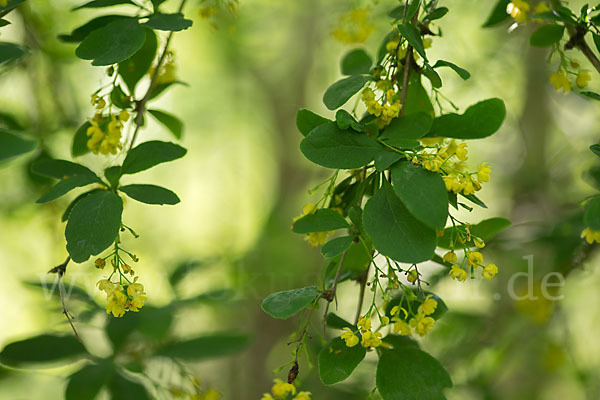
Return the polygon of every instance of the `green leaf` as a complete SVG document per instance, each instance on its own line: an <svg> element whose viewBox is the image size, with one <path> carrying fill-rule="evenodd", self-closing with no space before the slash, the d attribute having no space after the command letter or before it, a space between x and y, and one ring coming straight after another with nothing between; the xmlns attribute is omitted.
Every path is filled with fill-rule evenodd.
<svg viewBox="0 0 600 400"><path fill-rule="evenodd" d="M499 0L495 5L491 13L486 20L482 26L485 28L494 26L503 22L509 19L510 15L506 11L507 7L511 0Z"/></svg>
<svg viewBox="0 0 600 400"><path fill-rule="evenodd" d="M371 76L359 75L354 75L338 81L331 85L326 91L323 97L323 102L329 110L335 110L343 105L362 88L367 82L371 80Z"/></svg>
<svg viewBox="0 0 600 400"><path fill-rule="evenodd" d="M589 98L596 100L600 100L600 94L594 92L588 91L581 91L583 92L579 92L579 94L583 95Z"/></svg>
<svg viewBox="0 0 600 400"><path fill-rule="evenodd" d="M119 63L118 70L119 75L121 76L129 89L129 93L135 93L135 88L138 83L148 72L151 67L157 51L157 41L156 34L150 29L144 29L145 33L145 38L143 46L134 54L127 59Z"/></svg>
<svg viewBox="0 0 600 400"><path fill-rule="evenodd" d="M65 235L67 242L67 249L74 262L81 263L88 260L90 256L99 254L113 243L120 229L123 206L121 198L113 192L107 191L100 191L84 197L75 204L70 214L66 228Z"/></svg>
<svg viewBox="0 0 600 400"><path fill-rule="evenodd" d="M565 26L561 25L550 24L548 25L544 25L539 28L531 35L530 40L530 45L536 47L549 47L560 41L564 34Z"/></svg>
<svg viewBox="0 0 600 400"><path fill-rule="evenodd" d="M134 4L129 0L95 0L88 2L80 6L75 7L71 10L73 11L85 8L97 8L113 6L125 4Z"/></svg>
<svg viewBox="0 0 600 400"><path fill-rule="evenodd" d="M148 169L162 163L173 161L182 157L186 154L187 150L176 144L168 142L156 141L149 141L141 144L129 151L122 165L122 174L134 174Z"/></svg>
<svg viewBox="0 0 600 400"><path fill-rule="evenodd" d="M0 11L4 12L12 9L16 7L25 1L26 0L9 0L5 6L0 6Z"/></svg>
<svg viewBox="0 0 600 400"><path fill-rule="evenodd" d="M480 199L474 194L472 194L466 195L461 193L460 196L465 198L469 200L475 204L483 208L487 208L487 205Z"/></svg>
<svg viewBox="0 0 600 400"><path fill-rule="evenodd" d="M147 110L153 117L170 131L177 139L181 139L183 130L183 122L178 118L171 114L158 110Z"/></svg>
<svg viewBox="0 0 600 400"><path fill-rule="evenodd" d="M384 180L383 186L379 190L365 205L363 219L364 226L366 231L372 239L375 247L380 253L399 262L416 263L428 260L433 256L436 245L436 231L419 222L408 210L396 195L391 185Z"/></svg>
<svg viewBox="0 0 600 400"><path fill-rule="evenodd" d="M440 174L426 170L410 162L399 162L391 170L394 191L407 209L419 220L428 226L433 229L440 230L444 228L448 215L448 197L446 188L443 180Z"/></svg>
<svg viewBox="0 0 600 400"><path fill-rule="evenodd" d="M111 400L130 400L134 399L139 400L151 400L151 397L144 385L120 373L115 373L109 385L109 391L111 396Z"/></svg>
<svg viewBox="0 0 600 400"><path fill-rule="evenodd" d="M68 219L73 208L77 202L88 195L102 190L103 189L93 189L93 190L86 192L83 193L78 196L71 202L62 215L61 220L62 222L66 222Z"/></svg>
<svg viewBox="0 0 600 400"><path fill-rule="evenodd" d="M332 239L323 246L321 250L322 255L326 258L330 258L335 257L341 254L346 251L350 247L354 240L354 236L343 236L345 237L340 237Z"/></svg>
<svg viewBox="0 0 600 400"><path fill-rule="evenodd" d="M341 271L340 277L338 283L346 280L355 278L361 275L366 271L372 260L372 255L370 251L366 249L362 243L353 242L347 251ZM323 282L325 287L331 287L334 280L341 261L342 255L338 255L330 260L330 261L323 271ZM369 238L365 238L368 248L372 248L371 242Z"/></svg>
<svg viewBox="0 0 600 400"><path fill-rule="evenodd" d="M18 59L27 54L27 49L19 45L12 43L4 42L0 42L0 65Z"/></svg>
<svg viewBox="0 0 600 400"><path fill-rule="evenodd" d="M374 163L377 171L381 172L386 170L392 165L404 157L402 154L393 151L387 150L382 150L375 155ZM408 139L405 144L408 144ZM415 144L418 145L418 142Z"/></svg>
<svg viewBox="0 0 600 400"><path fill-rule="evenodd" d="M119 84L116 84L110 94L110 100L114 106L123 109L129 109L132 105L131 101L131 97L126 94L123 90Z"/></svg>
<svg viewBox="0 0 600 400"><path fill-rule="evenodd" d="M405 346L383 352L378 363L376 375L376 382L378 390L384 400L439 400L446 399L442 390L453 386L450 376L440 363L430 355L417 348L409 346Z"/></svg>
<svg viewBox="0 0 600 400"><path fill-rule="evenodd" d="M446 7L438 7L429 13L425 16L424 20L432 21L440 19L444 17L449 11L450 10Z"/></svg>
<svg viewBox="0 0 600 400"><path fill-rule="evenodd" d="M427 58L421 35L418 29L409 23L397 25L398 31L419 54L427 62Z"/></svg>
<svg viewBox="0 0 600 400"><path fill-rule="evenodd" d="M32 165L31 169L34 174L57 179L63 179L75 176L84 176L94 178L98 183L102 182L95 173L88 168L82 165L64 160L50 159L42 159Z"/></svg>
<svg viewBox="0 0 600 400"><path fill-rule="evenodd" d="M336 113L336 123L340 129L345 130L350 128L361 133L362 129L360 125L354 118L350 113L343 109L339 109Z"/></svg>
<svg viewBox="0 0 600 400"><path fill-rule="evenodd" d="M184 18L183 14L179 13L173 14L157 14L150 17L148 21L143 24L153 29L167 31L179 31L187 29L192 26L193 22L190 20Z"/></svg>
<svg viewBox="0 0 600 400"><path fill-rule="evenodd" d="M283 319L287 319L293 316L303 309L313 304L315 300L320 293L316 286L311 286L290 290L273 293L267 296L262 302L261 307L265 313L274 318Z"/></svg>
<svg viewBox="0 0 600 400"><path fill-rule="evenodd" d="M112 166L105 169L104 174L109 183L111 187L112 188L116 188L118 185L121 175L121 167L119 166Z"/></svg>
<svg viewBox="0 0 600 400"><path fill-rule="evenodd" d="M427 63L425 63L425 67L422 71L423 75L428 78L433 88L438 88L442 87L442 82L441 78L437 72Z"/></svg>
<svg viewBox="0 0 600 400"><path fill-rule="evenodd" d="M381 148L378 143L365 134L352 132L347 130L340 130L335 122L325 124L321 125L312 130L300 143L300 149L307 159L317 164L328 168L343 169L353 169L362 167L372 161L375 155Z"/></svg>
<svg viewBox="0 0 600 400"><path fill-rule="evenodd" d="M186 86L189 86L185 83L180 81L171 81L173 82L168 82L160 84L158 84L154 87L153 87L149 100L155 99L167 89L173 85L178 84Z"/></svg>
<svg viewBox="0 0 600 400"><path fill-rule="evenodd" d="M586 226L592 230L596 231L600 231L600 197L595 197L587 202L586 206L586 210L584 216L584 222Z"/></svg>
<svg viewBox="0 0 600 400"><path fill-rule="evenodd" d="M340 317L336 314L330 311L327 315L326 320L326 324L328 328L341 330L346 327L355 330L356 328L354 325L344 319Z"/></svg>
<svg viewBox="0 0 600 400"><path fill-rule="evenodd" d="M600 144L595 144L590 146L590 150L597 156L600 157Z"/></svg>
<svg viewBox="0 0 600 400"><path fill-rule="evenodd" d="M174 309L169 306L159 308L145 305L144 308L144 312L139 314L139 323L137 329L143 334L149 338L158 341L166 337L172 325L174 318Z"/></svg>
<svg viewBox="0 0 600 400"><path fill-rule="evenodd" d="M418 342L411 338L407 336L399 335L389 334L382 339L386 343L392 345L394 349L405 347L413 347L419 349L420 347Z"/></svg>
<svg viewBox="0 0 600 400"><path fill-rule="evenodd" d="M337 211L327 208L319 209L312 213L305 215L293 223L293 231L296 233L304 234L316 232L326 232L350 227L349 226L344 217L340 215Z"/></svg>
<svg viewBox="0 0 600 400"><path fill-rule="evenodd" d="M89 148L87 146L87 142L88 140L87 129L92 125L87 121L81 125L77 130L73 138L72 147L72 157L78 157L84 155L90 152Z"/></svg>
<svg viewBox="0 0 600 400"><path fill-rule="evenodd" d="M86 354L85 348L77 340L73 335L63 336L45 334L10 343L0 352L0 362L6 366L17 367L25 365L52 362L62 360L78 358Z"/></svg>
<svg viewBox="0 0 600 400"><path fill-rule="evenodd" d="M94 400L104 385L106 385L111 379L114 369L113 365L111 363L103 361L98 364L92 364L86 365L68 378L68 382L65 393L65 400Z"/></svg>
<svg viewBox="0 0 600 400"><path fill-rule="evenodd" d="M336 337L323 347L319 354L319 373L321 381L326 385L331 385L343 381L349 377L354 370L366 356L366 349L359 344L352 347L347 347L345 343L340 337Z"/></svg>
<svg viewBox="0 0 600 400"><path fill-rule="evenodd" d="M0 19L0 27L6 26L10 24L10 22L6 20L2 19Z"/></svg>
<svg viewBox="0 0 600 400"><path fill-rule="evenodd" d="M400 147L398 144L405 144L401 141L408 139L419 139L428 133L432 127L433 119L429 114L422 112L417 112L408 115L404 115L393 119L391 123L385 128L380 137L383 140L390 145Z"/></svg>
<svg viewBox="0 0 600 400"><path fill-rule="evenodd" d="M118 189L132 198L143 203L157 205L162 205L166 204L171 205L177 204L181 201L174 192L163 187L149 184L132 184L130 185L122 186Z"/></svg>
<svg viewBox="0 0 600 400"><path fill-rule="evenodd" d="M303 136L307 136L312 130L318 126L325 124L332 121L313 112L309 110L305 109L300 109L297 114L296 125L298 129L303 135Z"/></svg>
<svg viewBox="0 0 600 400"><path fill-rule="evenodd" d="M129 19L130 17L123 15L105 15L93 19L89 21L85 24L73 30L70 34L66 35L66 34L59 35L59 39L65 42L72 43L77 43L82 41L93 31L103 27L114 21L125 19Z"/></svg>
<svg viewBox="0 0 600 400"><path fill-rule="evenodd" d="M370 70L373 60L365 50L360 48L352 50L345 55L342 59L341 64L341 71L343 75L353 75L368 74Z"/></svg>
<svg viewBox="0 0 600 400"><path fill-rule="evenodd" d="M429 95L422 85L421 80L421 74L414 71L411 71L407 93L407 101L405 106L403 115L407 116L413 113L422 112L434 116L434 110Z"/></svg>
<svg viewBox="0 0 600 400"><path fill-rule="evenodd" d="M112 344L114 354L118 354L120 348L124 347L124 344L127 343L127 339L137 330L140 319L140 313L133 313L129 312L120 318L114 318L111 316L108 320L105 327L105 331L108 338Z"/></svg>
<svg viewBox="0 0 600 400"><path fill-rule="evenodd" d="M485 100L471 106L461 115L453 113L441 115L433 120L432 128L428 136L437 136L462 139L475 139L488 137L497 131L501 126L506 115L506 109L503 101L496 98Z"/></svg>
<svg viewBox="0 0 600 400"><path fill-rule="evenodd" d="M157 355L172 357L184 360L196 361L227 356L238 353L245 349L250 343L250 337L245 334L225 332L221 333L215 333L202 336L191 339L174 342L166 345L157 351Z"/></svg>
<svg viewBox="0 0 600 400"><path fill-rule="evenodd" d="M504 218L494 218L483 220L477 224L471 226L470 231L472 236L478 237L482 239L486 242L511 225L510 221ZM450 239L452 235L453 226L445 229L442 237L438 238L438 247L445 248L450 248ZM457 242L454 248L463 248L466 246Z"/></svg>
<svg viewBox="0 0 600 400"><path fill-rule="evenodd" d="M58 182L56 185L51 188L38 199L35 203L42 204L47 203L52 201L64 195L72 190L76 188L85 186L93 183L97 183L97 180L95 178L84 175L76 175L67 178Z"/></svg>
<svg viewBox="0 0 600 400"><path fill-rule="evenodd" d="M37 142L3 130L0 130L0 162L5 161L17 156L28 153L36 148Z"/></svg>
<svg viewBox="0 0 600 400"><path fill-rule="evenodd" d="M92 65L97 66L112 65L128 59L141 49L144 44L146 37L145 29L139 25L136 19L131 18L129 19L119 19L91 32L81 43L77 48L75 53L79 58L87 60L92 60Z"/></svg>
<svg viewBox="0 0 600 400"><path fill-rule="evenodd" d="M460 67L455 64L448 61L442 60L438 60L432 68L448 67L452 69L464 80L466 80L470 78L470 73L466 70Z"/></svg>

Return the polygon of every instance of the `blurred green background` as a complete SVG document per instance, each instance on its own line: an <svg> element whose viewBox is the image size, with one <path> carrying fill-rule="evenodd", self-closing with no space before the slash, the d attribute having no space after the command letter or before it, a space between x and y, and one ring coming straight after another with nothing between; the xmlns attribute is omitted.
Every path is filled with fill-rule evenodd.
<svg viewBox="0 0 600 400"><path fill-rule="evenodd" d="M331 117L320 101L325 88L339 77L339 58L352 47L335 41L331 34L341 15L357 7L367 7L376 29L364 45L372 53L391 25L386 14L398 1L303 0L299 1L242 0L234 18L223 11L210 21L199 18L200 2L190 1L185 14L194 20L193 28L176 34L173 44L178 78L190 86L179 85L158 100L157 107L179 116L185 123L183 146L190 150L184 159L145 173L141 180L162 184L177 192L183 201L177 206L153 209L128 200L124 220L141 235L139 239L127 238L124 244L141 258L135 268L148 293L149 305L160 307L191 299L185 306L169 308L175 318L169 335L180 338L216 331L250 333L253 341L245 351L228 358L187 364L205 386L215 388L226 399L257 399L270 388L274 370L293 358L287 343L298 321L273 320L261 311L260 302L270 292L317 284L324 262L317 251L289 230L291 221L312 198L307 191L328 177L329 171L312 166L298 151L300 136L295 127L296 112L302 106ZM587 146L598 141L599 105L573 94L561 95L547 81L556 64L547 63L547 52L528 46L528 29L480 28L493 4L474 0L447 0L442 3L452 11L439 24L444 36L434 39L429 58L450 60L470 71L473 77L465 83L448 69L442 71L443 93L462 108L488 97L502 97L509 112L503 128L494 137L470 144L470 162L474 166L485 160L492 165L492 180L480 194L489 208L459 215L472 222L498 215L512 219L513 225L485 249L484 256L500 267L498 278L489 282L441 280L434 288L450 308L423 343L423 348L440 360L452 375L456 387L446 393L449 399L600 399L600 343L596 338L600 323L600 274L593 248L577 238L582 228L577 203L595 191L586 183L585 172L597 162ZM88 96L107 81L104 71L74 57L74 47L55 38L97 15L97 10L69 12L79 2L30 0L6 18L13 23L2 30L0 39L26 44L32 51L23 63L0 73L0 111L13 115L54 157L70 159L70 141L75 130L92 112ZM58 219L71 198L40 206L33 202L49 185L27 173L31 155L0 165L0 346L43 332L71 332L55 298L27 282L54 281L46 272L65 258L64 227ZM90 263L69 266L64 284L74 283L92 296L71 302L76 324L90 352L103 357L110 353L110 343L103 330L108 320L102 313L89 313L106 301L94 285L103 274ZM40 369L0 369L0 399L62 399L67 376L78 368L78 364ZM304 357L300 365L300 387L313 393L315 399L366 399L374 385L374 363L363 363L350 379L334 387L324 387ZM513 274L527 270L527 256L533 256L534 289L551 270L566 276L562 301L513 301L506 290ZM358 286L350 282L341 287L339 314L351 319ZM172 364L149 358L147 374L172 386ZM163 128L150 121L141 139L172 140ZM109 157L88 155L79 160L99 171L115 161ZM189 273L175 288L169 284L169 274L190 259ZM310 346L313 367L322 341L316 332ZM122 348L125 355L136 355L135 336ZM440 271L432 265L420 269L426 276ZM594 75L591 85L598 90L600 78ZM574 10L585 2L571 1ZM574 55L586 67L583 56Z"/></svg>

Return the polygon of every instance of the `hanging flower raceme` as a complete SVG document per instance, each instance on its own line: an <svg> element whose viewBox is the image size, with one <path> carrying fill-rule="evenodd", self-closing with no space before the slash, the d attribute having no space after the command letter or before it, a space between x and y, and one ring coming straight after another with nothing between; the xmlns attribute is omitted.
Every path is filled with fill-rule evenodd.
<svg viewBox="0 0 600 400"><path fill-rule="evenodd" d="M297 393L297 389L293 384L285 382L279 379L275 379L270 393L266 393L262 396L261 400L311 400L311 392L301 391Z"/></svg>
<svg viewBox="0 0 600 400"><path fill-rule="evenodd" d="M87 119L90 125L86 132L88 137L87 144L87 148L95 154L100 153L106 155L110 154L115 155L118 151L122 149L122 131L125 122L129 119L129 111L123 110L117 115L111 114L105 115L102 110L106 107L106 101L95 94L92 97L92 103L98 111L93 118Z"/></svg>
<svg viewBox="0 0 600 400"><path fill-rule="evenodd" d="M374 26L369 21L369 12L367 9L357 8L341 16L336 27L333 31L332 34L335 39L343 43L350 44L362 43L365 42L374 30Z"/></svg>

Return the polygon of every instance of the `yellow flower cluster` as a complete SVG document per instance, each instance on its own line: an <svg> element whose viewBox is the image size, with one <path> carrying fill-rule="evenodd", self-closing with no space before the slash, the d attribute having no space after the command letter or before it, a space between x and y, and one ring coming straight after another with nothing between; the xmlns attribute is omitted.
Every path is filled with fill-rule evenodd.
<svg viewBox="0 0 600 400"><path fill-rule="evenodd" d="M341 43L350 44L362 43L365 42L374 30L374 25L369 22L369 13L367 9L357 8L341 16L339 20L338 24L332 33L332 36Z"/></svg>
<svg viewBox="0 0 600 400"><path fill-rule="evenodd" d="M600 231L594 231L589 228L585 228L582 232L581 234L581 238L586 238L584 239L588 242L587 243L591 244L595 242L600 244Z"/></svg>
<svg viewBox="0 0 600 400"><path fill-rule="evenodd" d="M455 140L447 140L440 138L424 138L420 140L422 145L428 146L411 159L414 164L421 165L428 170L441 173L447 190L456 193L461 193L465 195L470 195L481 189L481 183L490 181L491 167L486 163L481 163L478 167L477 172L468 173L466 163L468 159L468 151L466 142L458 144Z"/></svg>
<svg viewBox="0 0 600 400"><path fill-rule="evenodd" d="M483 265L484 261L483 256L480 252L466 250L467 257L466 258L467 267L474 268L481 267L484 279L489 280L493 278L498 272L498 267L494 264ZM451 278L460 282L465 281L467 277L467 271L457 264L453 264L449 274ZM455 252L449 252L444 255L444 261L449 262L456 262L457 258ZM483 245L483 241L479 239ZM474 242L477 243L474 238Z"/></svg>
<svg viewBox="0 0 600 400"><path fill-rule="evenodd" d="M283 381L279 379L275 379L270 393L266 393L262 396L261 400L283 400L295 395L295 397L289 399L291 400L311 400L311 392L301 391L296 394L296 387L292 384Z"/></svg>
<svg viewBox="0 0 600 400"><path fill-rule="evenodd" d="M98 288L106 293L107 299L106 311L109 315L111 313L116 317L122 317L126 311L131 311L138 312L140 308L142 308L147 298L146 298L143 285L137 282L137 276L133 283L124 286L120 283L112 282L108 279L101 279L97 284Z"/></svg>
<svg viewBox="0 0 600 400"><path fill-rule="evenodd" d="M567 70L561 67L558 72L551 74L549 78L550 83L554 86L557 91L562 91L566 93L570 92L572 88L572 84L569 79L567 75ZM577 75L575 79L575 84L579 89L583 89L587 87L592 77L589 71L583 70L578 70ZM570 65L574 68L579 69L580 65L577 61L571 59ZM576 72L570 72L574 74Z"/></svg>
<svg viewBox="0 0 600 400"><path fill-rule="evenodd" d="M525 22L529 19L529 15L531 8L531 6L528 1L522 0L512 0L507 6L506 12L517 22ZM550 7L546 1L540 1L534 8L534 14L539 14L551 11ZM538 18L534 18L533 21L538 22L543 22L543 20Z"/></svg>
<svg viewBox="0 0 600 400"><path fill-rule="evenodd" d="M316 247L325 244L327 241L328 237L334 233L334 231L328 231L324 232L315 232L309 233L305 235L305 239L312 247ZM295 222L299 219L309 214L311 214L317 211L317 207L313 204L306 204L303 208L303 213L292 220ZM335 209L339 212L341 210Z"/></svg>
<svg viewBox="0 0 600 400"><path fill-rule="evenodd" d="M122 137L122 131L124 124L129 118L129 114L126 110L122 110L117 117L113 113L108 116L104 116L101 111L96 113L94 117L89 120L90 125L86 132L88 137L87 144L87 148L95 154L100 153L106 155L111 154L115 155L122 147L121 139ZM98 111L106 108L106 101L95 94L92 97L92 103Z"/></svg>
<svg viewBox="0 0 600 400"><path fill-rule="evenodd" d="M363 90L361 98L367 109L367 112L377 118L375 121L379 129L383 129L385 126L389 125L393 118L398 116L402 108L400 100L398 98L398 93L393 88L391 82L384 80L377 81L377 88L383 92L379 99L376 99L376 95L372 88L367 88Z"/></svg>
<svg viewBox="0 0 600 400"><path fill-rule="evenodd" d="M382 343L381 336L382 338L382 333L372 331L372 327L371 318L367 316L362 316L357 323L361 336L360 343L364 348L379 347ZM353 347L359 343L359 339L356 333L349 328L344 328L344 333L342 333L341 337L345 342L347 347ZM389 324L389 320L386 316L381 318L382 325Z"/></svg>
<svg viewBox="0 0 600 400"><path fill-rule="evenodd" d="M402 335L410 335L413 331L420 336L425 336L430 331L436 321L429 315L434 313L438 304L432 295L428 295L420 306L418 307L417 314L408 321L408 324L406 321L408 314L405 309L398 306L393 307L390 313L392 316L392 321L394 322L393 331ZM402 318L400 315L400 310L405 314Z"/></svg>

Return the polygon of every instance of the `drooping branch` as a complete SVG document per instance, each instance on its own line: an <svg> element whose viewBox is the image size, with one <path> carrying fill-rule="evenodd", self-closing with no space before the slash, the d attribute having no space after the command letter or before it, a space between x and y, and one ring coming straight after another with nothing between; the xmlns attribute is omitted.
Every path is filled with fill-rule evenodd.
<svg viewBox="0 0 600 400"><path fill-rule="evenodd" d="M58 277L58 283L59 293L61 301L62 307L62 312L67 319L73 331L75 336L79 343L83 344L82 340L79 335L74 325L72 320L73 318L69 312L66 306L65 301L64 291L61 279L66 272L66 268L71 259L69 255L64 262L48 271L48 273L56 273Z"/></svg>

